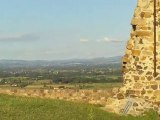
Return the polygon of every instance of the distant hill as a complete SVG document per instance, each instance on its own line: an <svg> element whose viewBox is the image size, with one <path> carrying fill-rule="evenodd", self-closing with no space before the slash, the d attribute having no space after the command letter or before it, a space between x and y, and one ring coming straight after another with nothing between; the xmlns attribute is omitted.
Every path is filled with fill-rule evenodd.
<svg viewBox="0 0 160 120"><path fill-rule="evenodd" d="M51 61L43 60L29 60L31 61L23 60L0 60L0 67L2 68L6 68L23 67L39 67L56 66L88 66L103 65L120 64L121 64L121 58L123 57L119 56L115 56L117 57L111 57L107 58L101 57L103 58L86 59L78 59L62 60L55 60Z"/></svg>

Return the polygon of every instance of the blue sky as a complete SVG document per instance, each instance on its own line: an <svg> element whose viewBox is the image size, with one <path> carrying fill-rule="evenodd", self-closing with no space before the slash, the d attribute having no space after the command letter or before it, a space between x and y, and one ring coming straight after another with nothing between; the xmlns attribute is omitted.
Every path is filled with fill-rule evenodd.
<svg viewBox="0 0 160 120"><path fill-rule="evenodd" d="M130 31L131 29L130 22L133 15L137 0L0 0L0 59L13 59L36 60L51 60L60 59L83 58L108 57L123 55L124 53L126 43L129 38Z"/></svg>

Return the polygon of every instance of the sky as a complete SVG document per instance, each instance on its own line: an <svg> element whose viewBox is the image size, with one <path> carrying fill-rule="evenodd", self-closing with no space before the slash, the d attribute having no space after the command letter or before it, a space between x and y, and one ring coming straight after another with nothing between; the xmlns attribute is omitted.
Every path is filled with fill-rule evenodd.
<svg viewBox="0 0 160 120"><path fill-rule="evenodd" d="M47 60L70 59L75 59L73 58L81 59L86 58L107 57L120 56L124 54L126 44L128 40L130 35L131 27L130 23L138 0L0 0L0 59L29 60Z"/></svg>

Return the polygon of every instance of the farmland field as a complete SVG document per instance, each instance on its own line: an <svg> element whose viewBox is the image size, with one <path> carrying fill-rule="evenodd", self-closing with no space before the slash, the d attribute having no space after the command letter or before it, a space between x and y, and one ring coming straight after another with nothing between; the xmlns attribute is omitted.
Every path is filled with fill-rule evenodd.
<svg viewBox="0 0 160 120"><path fill-rule="evenodd" d="M122 86L122 83L78 83L74 84L75 83L71 84L46 84L45 86L42 84L32 85L34 84L30 85L29 85L24 88L29 89L35 88L33 89L48 88L56 88L64 86L62 87L66 88L79 89L110 89L114 87L118 87ZM12 87L9 85L0 85L0 88L10 88L8 89L13 88L20 88L18 87ZM44 82L46 81L44 80L43 80Z"/></svg>

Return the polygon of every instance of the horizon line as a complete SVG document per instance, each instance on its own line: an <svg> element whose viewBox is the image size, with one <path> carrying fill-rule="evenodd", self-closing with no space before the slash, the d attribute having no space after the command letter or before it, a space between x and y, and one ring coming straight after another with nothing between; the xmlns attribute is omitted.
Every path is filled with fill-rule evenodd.
<svg viewBox="0 0 160 120"><path fill-rule="evenodd" d="M124 55L120 55L116 56L104 57L100 57L86 58L71 58L57 59L3 59L5 58L0 59L0 61L4 61L2 60L7 61L61 61L74 60L88 60L95 59L104 58L104 59L116 57L121 57Z"/></svg>

